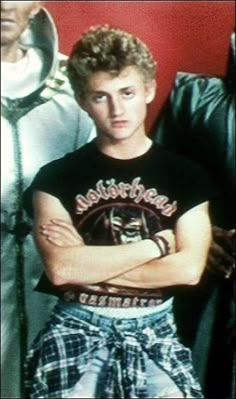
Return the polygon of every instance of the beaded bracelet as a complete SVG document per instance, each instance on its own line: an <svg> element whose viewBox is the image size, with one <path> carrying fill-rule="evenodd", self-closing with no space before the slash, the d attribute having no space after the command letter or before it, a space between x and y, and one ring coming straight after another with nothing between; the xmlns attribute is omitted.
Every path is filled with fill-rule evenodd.
<svg viewBox="0 0 236 399"><path fill-rule="evenodd" d="M160 252L160 257L163 257L169 254L170 252L170 247L168 242L164 237L157 234L152 236L151 235L150 239L155 242L156 246L157 245Z"/></svg>

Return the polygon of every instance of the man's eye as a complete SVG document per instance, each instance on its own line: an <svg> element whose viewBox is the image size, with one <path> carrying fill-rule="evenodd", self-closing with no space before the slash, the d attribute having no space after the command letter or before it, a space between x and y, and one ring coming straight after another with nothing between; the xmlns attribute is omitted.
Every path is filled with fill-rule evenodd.
<svg viewBox="0 0 236 399"><path fill-rule="evenodd" d="M133 97L135 93L132 91L125 91L123 94L124 97L127 98L132 98Z"/></svg>
<svg viewBox="0 0 236 399"><path fill-rule="evenodd" d="M97 95L93 97L93 101L96 103L100 103L105 101L106 100L106 96L104 95Z"/></svg>

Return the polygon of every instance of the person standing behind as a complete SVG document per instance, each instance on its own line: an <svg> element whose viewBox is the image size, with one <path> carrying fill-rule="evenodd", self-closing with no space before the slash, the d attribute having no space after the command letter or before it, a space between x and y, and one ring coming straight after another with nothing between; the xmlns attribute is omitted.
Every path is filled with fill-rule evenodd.
<svg viewBox="0 0 236 399"><path fill-rule="evenodd" d="M235 225L235 107L236 68L235 45L235 32L231 32L230 49L226 77L221 77L183 72L179 72L176 77L174 86L166 104L153 130L153 140L169 149L197 162L205 168L215 183L219 195L211 202L210 213L213 225L212 232L213 237L207 262L207 267L199 285L192 292L191 297L188 290L180 291L176 305L176 314L183 337L193 350L193 360L207 399L218 397L223 398L236 397L235 382L236 378L235 353ZM190 310L193 317L189 318Z"/></svg>
<svg viewBox="0 0 236 399"><path fill-rule="evenodd" d="M208 177L199 166L167 151L153 143L145 131L147 105L154 99L156 90L156 63L147 46L135 36L118 28L103 25L89 28L74 46L68 64L69 77L77 100L93 119L96 126L97 137L82 148L42 167L25 193L24 202L26 208L34 218L35 239L45 267L45 275L37 287L58 296L59 300L48 323L38 335L28 353L25 370L26 397L51 398L60 397L125 398L164 397L168 398L203 397L193 369L190 352L179 340L173 316L173 286L180 284L191 286L197 284L203 272L211 237L211 227L208 214L208 200L215 193Z"/></svg>
<svg viewBox="0 0 236 399"><path fill-rule="evenodd" d="M1 235L2 239L1 244L1 296L2 367L1 374L1 397L24 397L22 386L23 361L28 345L46 320L53 303L49 296L31 293L41 271L41 263L31 236L31 223L22 208L22 193L40 166L56 158L85 144L93 133L93 123L86 113L80 108L74 99L71 88L65 73L66 57L58 52L58 41L57 32L51 16L39 1L26 2L20 1L1 1Z"/></svg>

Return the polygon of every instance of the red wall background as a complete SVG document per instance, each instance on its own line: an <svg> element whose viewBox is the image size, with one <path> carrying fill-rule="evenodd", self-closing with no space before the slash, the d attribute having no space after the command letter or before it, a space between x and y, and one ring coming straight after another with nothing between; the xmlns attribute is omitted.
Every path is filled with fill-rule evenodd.
<svg viewBox="0 0 236 399"><path fill-rule="evenodd" d="M46 6L54 18L58 29L60 45L60 50L66 54L70 53L72 46L83 32L91 25L106 23L127 30L141 38L151 49L158 64L158 71L157 78L158 90L156 98L149 108L147 123L147 129L150 129L168 95L177 71L183 71L221 76L225 75L230 44L229 39L231 33L235 27L235 1L230 1L47 1Z"/></svg>

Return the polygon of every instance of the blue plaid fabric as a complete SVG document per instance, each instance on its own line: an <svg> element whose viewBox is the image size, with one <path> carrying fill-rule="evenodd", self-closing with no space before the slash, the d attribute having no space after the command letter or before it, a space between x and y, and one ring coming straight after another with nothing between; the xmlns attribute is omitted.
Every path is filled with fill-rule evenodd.
<svg viewBox="0 0 236 399"><path fill-rule="evenodd" d="M58 304L55 308L51 318L46 326L35 340L28 354L25 366L25 378L26 398L82 398L86 397L97 398L142 398L149 397L147 374L147 359L170 379L183 395L179 397L194 398L199 398L203 397L192 366L191 352L180 343L177 336L173 313L172 304L163 312L134 319L120 319L102 316L88 310L80 309L78 305L74 306ZM158 395L158 375L153 380L157 388L157 395L151 397L163 397Z"/></svg>

